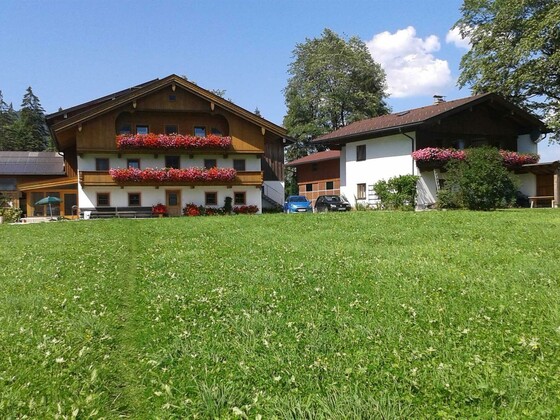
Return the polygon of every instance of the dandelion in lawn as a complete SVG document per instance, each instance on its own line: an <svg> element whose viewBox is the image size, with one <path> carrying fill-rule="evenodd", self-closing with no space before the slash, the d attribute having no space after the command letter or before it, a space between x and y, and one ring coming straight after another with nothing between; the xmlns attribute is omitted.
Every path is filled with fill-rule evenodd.
<svg viewBox="0 0 560 420"><path fill-rule="evenodd" d="M531 350L538 350L540 347L539 339L536 337L532 337L529 342L528 345Z"/></svg>
<svg viewBox="0 0 560 420"><path fill-rule="evenodd" d="M56 363L59 363L60 364L65 362L65 359L62 357L57 358L55 359Z"/></svg>

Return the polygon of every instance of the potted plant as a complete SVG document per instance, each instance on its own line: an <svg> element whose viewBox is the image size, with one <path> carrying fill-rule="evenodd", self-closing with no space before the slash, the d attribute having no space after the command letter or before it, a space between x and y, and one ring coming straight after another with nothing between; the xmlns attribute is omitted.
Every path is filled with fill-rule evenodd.
<svg viewBox="0 0 560 420"><path fill-rule="evenodd" d="M167 206L161 203L158 203L152 206L152 215L160 217L162 217L167 214Z"/></svg>

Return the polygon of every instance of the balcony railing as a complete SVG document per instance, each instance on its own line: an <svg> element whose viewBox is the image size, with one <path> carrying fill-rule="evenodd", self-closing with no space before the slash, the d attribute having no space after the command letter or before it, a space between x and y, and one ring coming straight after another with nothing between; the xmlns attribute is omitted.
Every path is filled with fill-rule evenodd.
<svg viewBox="0 0 560 420"><path fill-rule="evenodd" d="M82 187L93 186L181 186L197 186L208 185L217 186L222 185L231 186L235 185L256 186L261 186L263 182L263 171L238 171L233 181L223 182L175 182L165 181L161 182L153 181L143 181L139 182L127 181L118 182L113 179L108 171L80 171L79 176L79 181Z"/></svg>

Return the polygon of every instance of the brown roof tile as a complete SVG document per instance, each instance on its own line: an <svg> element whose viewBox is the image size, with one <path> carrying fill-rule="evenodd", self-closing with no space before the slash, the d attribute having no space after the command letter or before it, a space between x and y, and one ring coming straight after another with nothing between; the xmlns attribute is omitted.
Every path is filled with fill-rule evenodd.
<svg viewBox="0 0 560 420"><path fill-rule="evenodd" d="M318 152L289 162L286 166L297 166L309 163L313 163L321 161L340 159L340 150L328 150L328 151Z"/></svg>
<svg viewBox="0 0 560 420"><path fill-rule="evenodd" d="M480 100L485 97L494 94L482 94L465 98L443 102L436 104L372 118L355 122L330 133L324 135L314 140L317 142L326 142L355 136L363 134L381 132L402 127L419 125L435 117L442 116L447 113L455 110L467 104Z"/></svg>

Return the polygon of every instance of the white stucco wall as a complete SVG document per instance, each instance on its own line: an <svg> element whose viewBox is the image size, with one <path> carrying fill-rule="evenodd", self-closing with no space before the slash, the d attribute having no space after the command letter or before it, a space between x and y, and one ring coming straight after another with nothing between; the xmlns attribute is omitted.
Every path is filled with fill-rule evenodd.
<svg viewBox="0 0 560 420"><path fill-rule="evenodd" d="M518 136L517 141L517 148L519 153L537 153L538 149L537 144L530 139L530 135L529 134L526 134Z"/></svg>
<svg viewBox="0 0 560 420"><path fill-rule="evenodd" d="M117 187L79 187L79 202L81 208L96 207L97 193L110 193L110 207L128 207L128 193L141 193L141 206L146 207L159 203L165 203L165 194L166 190L181 190L181 207L183 208L186 204L191 203L198 205L205 205L205 192L217 192L218 200L218 205L215 207L223 207L226 197L234 198L234 193L241 192L246 192L246 205L255 205L261 208L261 192L260 188L252 187L238 187L228 188L224 186L196 186L195 188L174 186L160 186L158 190L154 187L144 186L127 186L123 188Z"/></svg>
<svg viewBox="0 0 560 420"><path fill-rule="evenodd" d="M519 181L520 181L519 190L522 193L527 196L537 196L536 179L536 175L529 173L527 174L522 174L518 175Z"/></svg>
<svg viewBox="0 0 560 420"><path fill-rule="evenodd" d="M165 155L173 155L173 151L168 153L160 153L156 159L153 154L131 154L121 155L121 159L114 154L106 154L84 155L78 158L78 167L80 170L89 171L95 170L95 158L109 158L109 166L112 168L127 168L127 159L140 159L140 165L141 169L152 168L165 168ZM221 155L213 155L194 155L192 159L187 155L180 155L180 165L182 168L193 167L204 167L204 159L217 159L217 167L228 168L233 167L233 159L245 159L246 165L246 171L261 171L261 159L253 154L228 154L226 159Z"/></svg>
<svg viewBox="0 0 560 420"><path fill-rule="evenodd" d="M341 192L353 205L356 201L358 184L366 183L366 197L364 201L370 204L375 204L377 200L371 187L375 183L382 179L386 180L396 176L411 174L415 174L417 170L411 155L413 147L411 139L402 134L398 134L385 137L349 143L341 150ZM360 145L366 145L366 161L356 161L356 147ZM415 133L406 133L415 139Z"/></svg>
<svg viewBox="0 0 560 420"><path fill-rule="evenodd" d="M285 185L283 181L264 181L263 186L264 194L279 204L283 204L285 196Z"/></svg>
<svg viewBox="0 0 560 420"><path fill-rule="evenodd" d="M436 203L437 197L436 178L433 170L431 171L417 171L420 178L417 184L417 207L421 209L426 208ZM438 178L443 178L438 169Z"/></svg>
<svg viewBox="0 0 560 420"><path fill-rule="evenodd" d="M246 205L256 205L262 211L262 204L261 189L254 186L234 186L230 189L226 186L197 186L193 189L189 186L161 186L157 189L153 186L145 186L137 185L121 187L88 187L84 188L78 183L78 202L80 208L89 208L96 207L97 193L110 193L110 207L128 207L128 193L141 193L141 206L151 206L158 203L165 203L165 190L181 190L181 208L188 203L193 203L197 205L205 205L205 192L217 192L218 203L217 207L223 207L226 196L233 198L235 192L245 192L246 198ZM110 158L110 168L127 167L127 159L140 159L141 169L150 168L163 168L165 164L165 155L160 153L156 159L153 154L127 154L119 158L113 154L94 154L78 157L78 170L90 171L95 170L95 158ZM217 167L233 167L233 159L246 159L246 171L261 171L261 159L253 154L249 155L243 154L228 154L227 159L220 155L195 155L192 159L187 155L181 155L181 167L204 167L204 158L211 159L217 159ZM281 196L279 203L283 203L284 186L282 182L278 182L279 185L274 185Z"/></svg>

